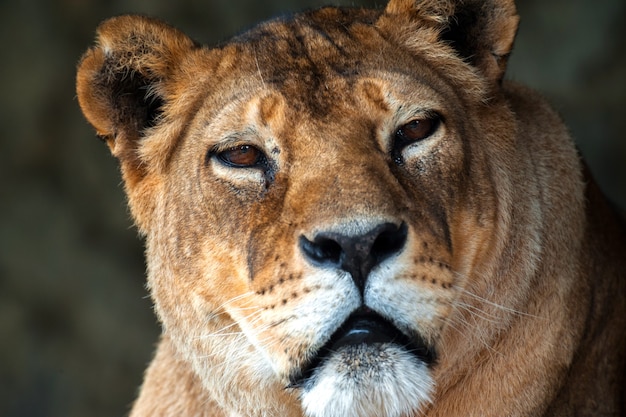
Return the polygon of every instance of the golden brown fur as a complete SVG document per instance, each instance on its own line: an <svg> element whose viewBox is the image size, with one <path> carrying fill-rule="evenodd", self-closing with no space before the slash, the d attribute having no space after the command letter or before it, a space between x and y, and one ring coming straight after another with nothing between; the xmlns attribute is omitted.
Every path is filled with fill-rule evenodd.
<svg viewBox="0 0 626 417"><path fill-rule="evenodd" d="M623 416L626 366L626 243L624 228L586 172L560 119L538 94L502 79L519 21L512 1L391 0L382 11L327 8L264 23L217 48L202 47L164 23L138 16L124 16L105 21L98 30L97 44L84 55L77 73L78 100L85 115L120 162L131 211L147 245L148 283L164 332L131 416L267 416L351 417L449 416Z"/></svg>

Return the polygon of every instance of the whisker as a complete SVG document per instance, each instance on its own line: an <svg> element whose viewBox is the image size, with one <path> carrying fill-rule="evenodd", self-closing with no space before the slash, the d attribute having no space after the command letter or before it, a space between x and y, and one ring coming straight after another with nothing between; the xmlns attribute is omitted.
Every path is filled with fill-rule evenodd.
<svg viewBox="0 0 626 417"><path fill-rule="evenodd" d="M480 318L485 321L492 323L496 323L499 321L497 315L490 314L479 308L470 304L463 303L458 301L454 302L454 306L467 312L472 315Z"/></svg>
<svg viewBox="0 0 626 417"><path fill-rule="evenodd" d="M250 297L256 293L252 292L247 292L242 294L241 294L230 299L224 302L213 310L215 311L206 319L210 321L213 320L226 313L225 308L226 307L233 302L241 300L247 297ZM237 307L240 308L248 308L246 307Z"/></svg>
<svg viewBox="0 0 626 417"><path fill-rule="evenodd" d="M454 285L454 289L480 302L503 311L516 315L528 317L542 319L546 318L539 316L505 306L480 296L472 292L466 288ZM466 278L457 272L453 272L460 278Z"/></svg>
<svg viewBox="0 0 626 417"><path fill-rule="evenodd" d="M491 344L487 342L487 338L482 334L482 329L480 326L472 325L466 321L452 318L446 318L445 320L446 324L467 340L469 339L467 335L470 334L474 335L481 345L485 347L487 351L493 354L500 354Z"/></svg>

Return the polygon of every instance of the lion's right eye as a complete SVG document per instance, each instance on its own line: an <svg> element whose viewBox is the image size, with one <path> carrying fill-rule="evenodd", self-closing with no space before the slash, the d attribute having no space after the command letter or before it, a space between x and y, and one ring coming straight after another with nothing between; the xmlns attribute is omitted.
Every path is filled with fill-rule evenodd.
<svg viewBox="0 0 626 417"><path fill-rule="evenodd" d="M268 163L265 155L262 151L255 147L250 145L239 145L234 147L215 153L216 158L225 165L236 168L251 168L260 166L264 166Z"/></svg>

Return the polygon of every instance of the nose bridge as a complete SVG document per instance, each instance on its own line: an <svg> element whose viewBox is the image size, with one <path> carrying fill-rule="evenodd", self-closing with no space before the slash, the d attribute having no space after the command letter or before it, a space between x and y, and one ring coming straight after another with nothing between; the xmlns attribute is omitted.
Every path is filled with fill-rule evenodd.
<svg viewBox="0 0 626 417"><path fill-rule="evenodd" d="M393 175L383 152L370 142L363 141L356 144L345 142L320 145L303 165L298 166L300 173L293 175L303 179L292 195L292 202L301 219L307 219L310 226L316 229L340 224L358 226L358 222L373 223L392 221L397 218L402 210L403 191Z"/></svg>

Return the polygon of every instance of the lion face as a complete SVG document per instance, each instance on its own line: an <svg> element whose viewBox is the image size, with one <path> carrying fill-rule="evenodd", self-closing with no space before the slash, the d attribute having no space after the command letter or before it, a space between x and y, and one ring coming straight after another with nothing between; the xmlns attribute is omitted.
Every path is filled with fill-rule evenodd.
<svg viewBox="0 0 626 417"><path fill-rule="evenodd" d="M155 213L162 228L148 232L149 258L164 262L150 278L161 319L201 370L208 361L213 370L205 377L212 382L215 370L234 381L246 375L254 385L272 382L288 388L300 397L307 416L398 416L425 407L434 391L433 371L450 316L481 245L488 242L495 215L491 198L489 173L480 169L481 149L470 150L469 137L481 137L480 127L464 122L471 110L463 107L449 80L435 75L426 64L411 60L409 75L387 67L384 61L364 59L347 74L342 71L355 61L347 40L336 62L327 62L339 51L315 33L307 41L326 55L300 62L301 53L279 59L291 72L273 63L279 51L265 51L266 57L238 60L238 79L245 79L245 86L229 89L229 95L204 96L163 177L161 200ZM377 50L363 52L361 44L353 46L364 56L380 54L386 60L396 52L377 45ZM252 43L237 54L247 57L265 46ZM277 22L266 30L285 33L292 28ZM163 268L174 281L163 284ZM306 87L313 82L320 84L312 92ZM295 42L294 34L283 41Z"/></svg>
<svg viewBox="0 0 626 417"><path fill-rule="evenodd" d="M497 281L508 268L498 263L505 239L524 255L513 260L521 276L533 270L536 251L532 202L512 198L511 186L533 168L514 157L516 123L498 88L505 65L497 58L508 54L517 20L510 9L501 37L489 33L493 48L488 54L476 49L470 64L442 36L435 19L403 1L394 1L382 13L326 9L264 24L216 49L201 48L170 27L143 18L124 17L106 22L100 29L100 48L87 53L79 71L79 96L84 112L120 160L132 211L147 240L149 284L165 332L220 406L247 415L280 414L281 407L301 407L306 416L403 416L426 409L459 368L493 340L502 326L529 291L530 282ZM518 241L509 231L511 212L526 228ZM526 193L535 194L538 184L525 183Z"/></svg>

